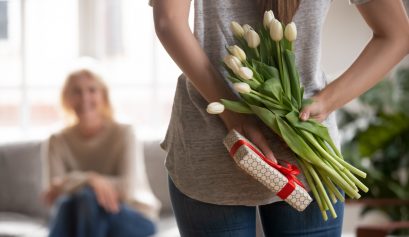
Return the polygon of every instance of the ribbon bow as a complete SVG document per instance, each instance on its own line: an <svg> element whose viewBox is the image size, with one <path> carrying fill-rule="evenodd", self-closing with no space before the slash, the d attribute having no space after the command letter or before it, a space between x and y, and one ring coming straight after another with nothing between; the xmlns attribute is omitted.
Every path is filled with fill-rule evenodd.
<svg viewBox="0 0 409 237"><path fill-rule="evenodd" d="M284 200L295 190L296 184L304 188L303 184L296 177L296 175L300 174L300 170L296 166L285 161L286 166L279 165L273 162L269 159L265 157L262 153L249 142L240 138L230 149L230 154L233 158L237 151L243 144L253 151L270 166L277 170L285 176L288 180L287 184L277 193L277 196Z"/></svg>

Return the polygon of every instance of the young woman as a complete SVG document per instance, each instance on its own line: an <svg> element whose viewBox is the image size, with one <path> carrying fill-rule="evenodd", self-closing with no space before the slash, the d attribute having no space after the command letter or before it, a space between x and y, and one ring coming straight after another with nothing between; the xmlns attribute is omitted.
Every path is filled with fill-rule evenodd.
<svg viewBox="0 0 409 237"><path fill-rule="evenodd" d="M268 129L252 116L241 115L226 111L218 116L208 115L205 110L209 102L218 101L222 98L235 99L231 89L223 78L224 71L220 62L226 53L225 46L235 44L229 29L231 20L256 26L261 21L264 11L272 9L278 18L286 23L294 20L299 31L296 43L296 55L297 63L305 90L305 97L314 97L314 103L304 109L300 116L303 120L314 118L324 123L329 129L333 139L339 144L337 129L333 112L380 81L387 72L409 52L409 22L401 1L379 0L352 0L373 32L373 36L359 57L346 72L328 86L326 78L320 67L320 44L321 32L325 17L332 1L328 0L309 1L305 0L194 0L194 34L190 31L188 21L191 0L152 0L154 20L157 36L170 55L183 72L178 81L171 120L163 146L168 152L166 163L170 178L169 183L172 202L181 236L255 236L255 213L258 206L266 236L340 236L343 216L343 205L339 203L334 206L339 216L324 223L317 205L314 201L304 212L298 212L284 202L280 202L272 193L237 167L222 144L222 140L230 129L236 129L258 146L266 156L273 160L280 159L295 163L293 153L274 135ZM303 175L299 178L305 183Z"/></svg>
<svg viewBox="0 0 409 237"><path fill-rule="evenodd" d="M136 143L131 126L116 123L113 119L107 86L96 74L89 70L84 69L73 72L68 76L62 91L62 104L67 113L73 116L74 124L58 133L52 135L45 150L45 178L47 190L44 195L45 201L50 205L54 204L57 212L52 221L49 236L54 237L72 237L145 236L150 236L156 231L152 219L158 215L159 203L152 193L145 174L143 157L136 153Z"/></svg>

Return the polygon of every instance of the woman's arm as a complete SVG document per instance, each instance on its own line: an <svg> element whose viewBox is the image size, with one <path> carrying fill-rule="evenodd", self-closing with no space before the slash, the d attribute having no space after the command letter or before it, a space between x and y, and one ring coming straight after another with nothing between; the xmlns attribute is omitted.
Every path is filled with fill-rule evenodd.
<svg viewBox="0 0 409 237"><path fill-rule="evenodd" d="M156 33L159 39L169 54L185 75L204 98L209 102L218 101L223 98L236 100L235 96L227 86L222 77L215 67L214 67L189 28L188 21L191 0L158 0L153 2L153 13ZM251 140L264 152L266 156L275 161L275 159L263 135L250 117L242 115L235 114L229 111L224 111L220 116L228 130L235 129L241 132Z"/></svg>
<svg viewBox="0 0 409 237"><path fill-rule="evenodd" d="M150 186L145 165L144 146L142 141L139 141L134 131L133 127L129 125L122 126L122 134L124 143L122 156L120 160L117 164L117 176L111 176L110 180L114 183L122 202L127 200L132 202L136 201L138 210L153 218L157 218L160 210L161 205L159 201L154 195Z"/></svg>
<svg viewBox="0 0 409 237"><path fill-rule="evenodd" d="M156 33L159 39L169 54L185 75L193 84L202 96L209 102L218 101L222 98L228 98L233 99L234 95L226 86L222 79L222 77L212 64L207 56L190 30L188 23L188 19L191 0L156 0L153 6L153 13ZM220 116L225 119L226 113Z"/></svg>
<svg viewBox="0 0 409 237"><path fill-rule="evenodd" d="M409 53L409 21L403 5L402 1L380 0L372 0L371 2L356 6L373 32L373 36L363 51L349 69L343 73L340 77L331 83L313 98L314 102L310 105L305 107L300 114L302 121L311 118L322 121L333 111L341 107L353 99L359 96L379 82L385 75L389 71L404 57Z"/></svg>

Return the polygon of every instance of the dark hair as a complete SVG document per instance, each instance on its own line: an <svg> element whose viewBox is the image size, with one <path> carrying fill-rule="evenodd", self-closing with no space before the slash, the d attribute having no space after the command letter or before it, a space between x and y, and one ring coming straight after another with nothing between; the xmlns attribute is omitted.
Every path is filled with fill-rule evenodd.
<svg viewBox="0 0 409 237"><path fill-rule="evenodd" d="M300 2L300 0L256 0L258 6L260 11L260 14L263 15L265 11L272 10L273 10L274 13L276 18L285 24L291 22L299 6Z"/></svg>

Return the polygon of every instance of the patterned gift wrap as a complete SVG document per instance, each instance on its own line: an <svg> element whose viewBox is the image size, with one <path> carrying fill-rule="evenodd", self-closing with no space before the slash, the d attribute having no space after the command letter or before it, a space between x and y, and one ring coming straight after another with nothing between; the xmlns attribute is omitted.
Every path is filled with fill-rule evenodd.
<svg viewBox="0 0 409 237"><path fill-rule="evenodd" d="M269 160L250 142L234 129L225 137L224 144L239 167L243 169L247 173L264 185L283 200L299 211L302 211L311 203L312 199L308 193L303 187L302 183L295 177L299 172L296 166L289 164L282 166L274 163Z"/></svg>

